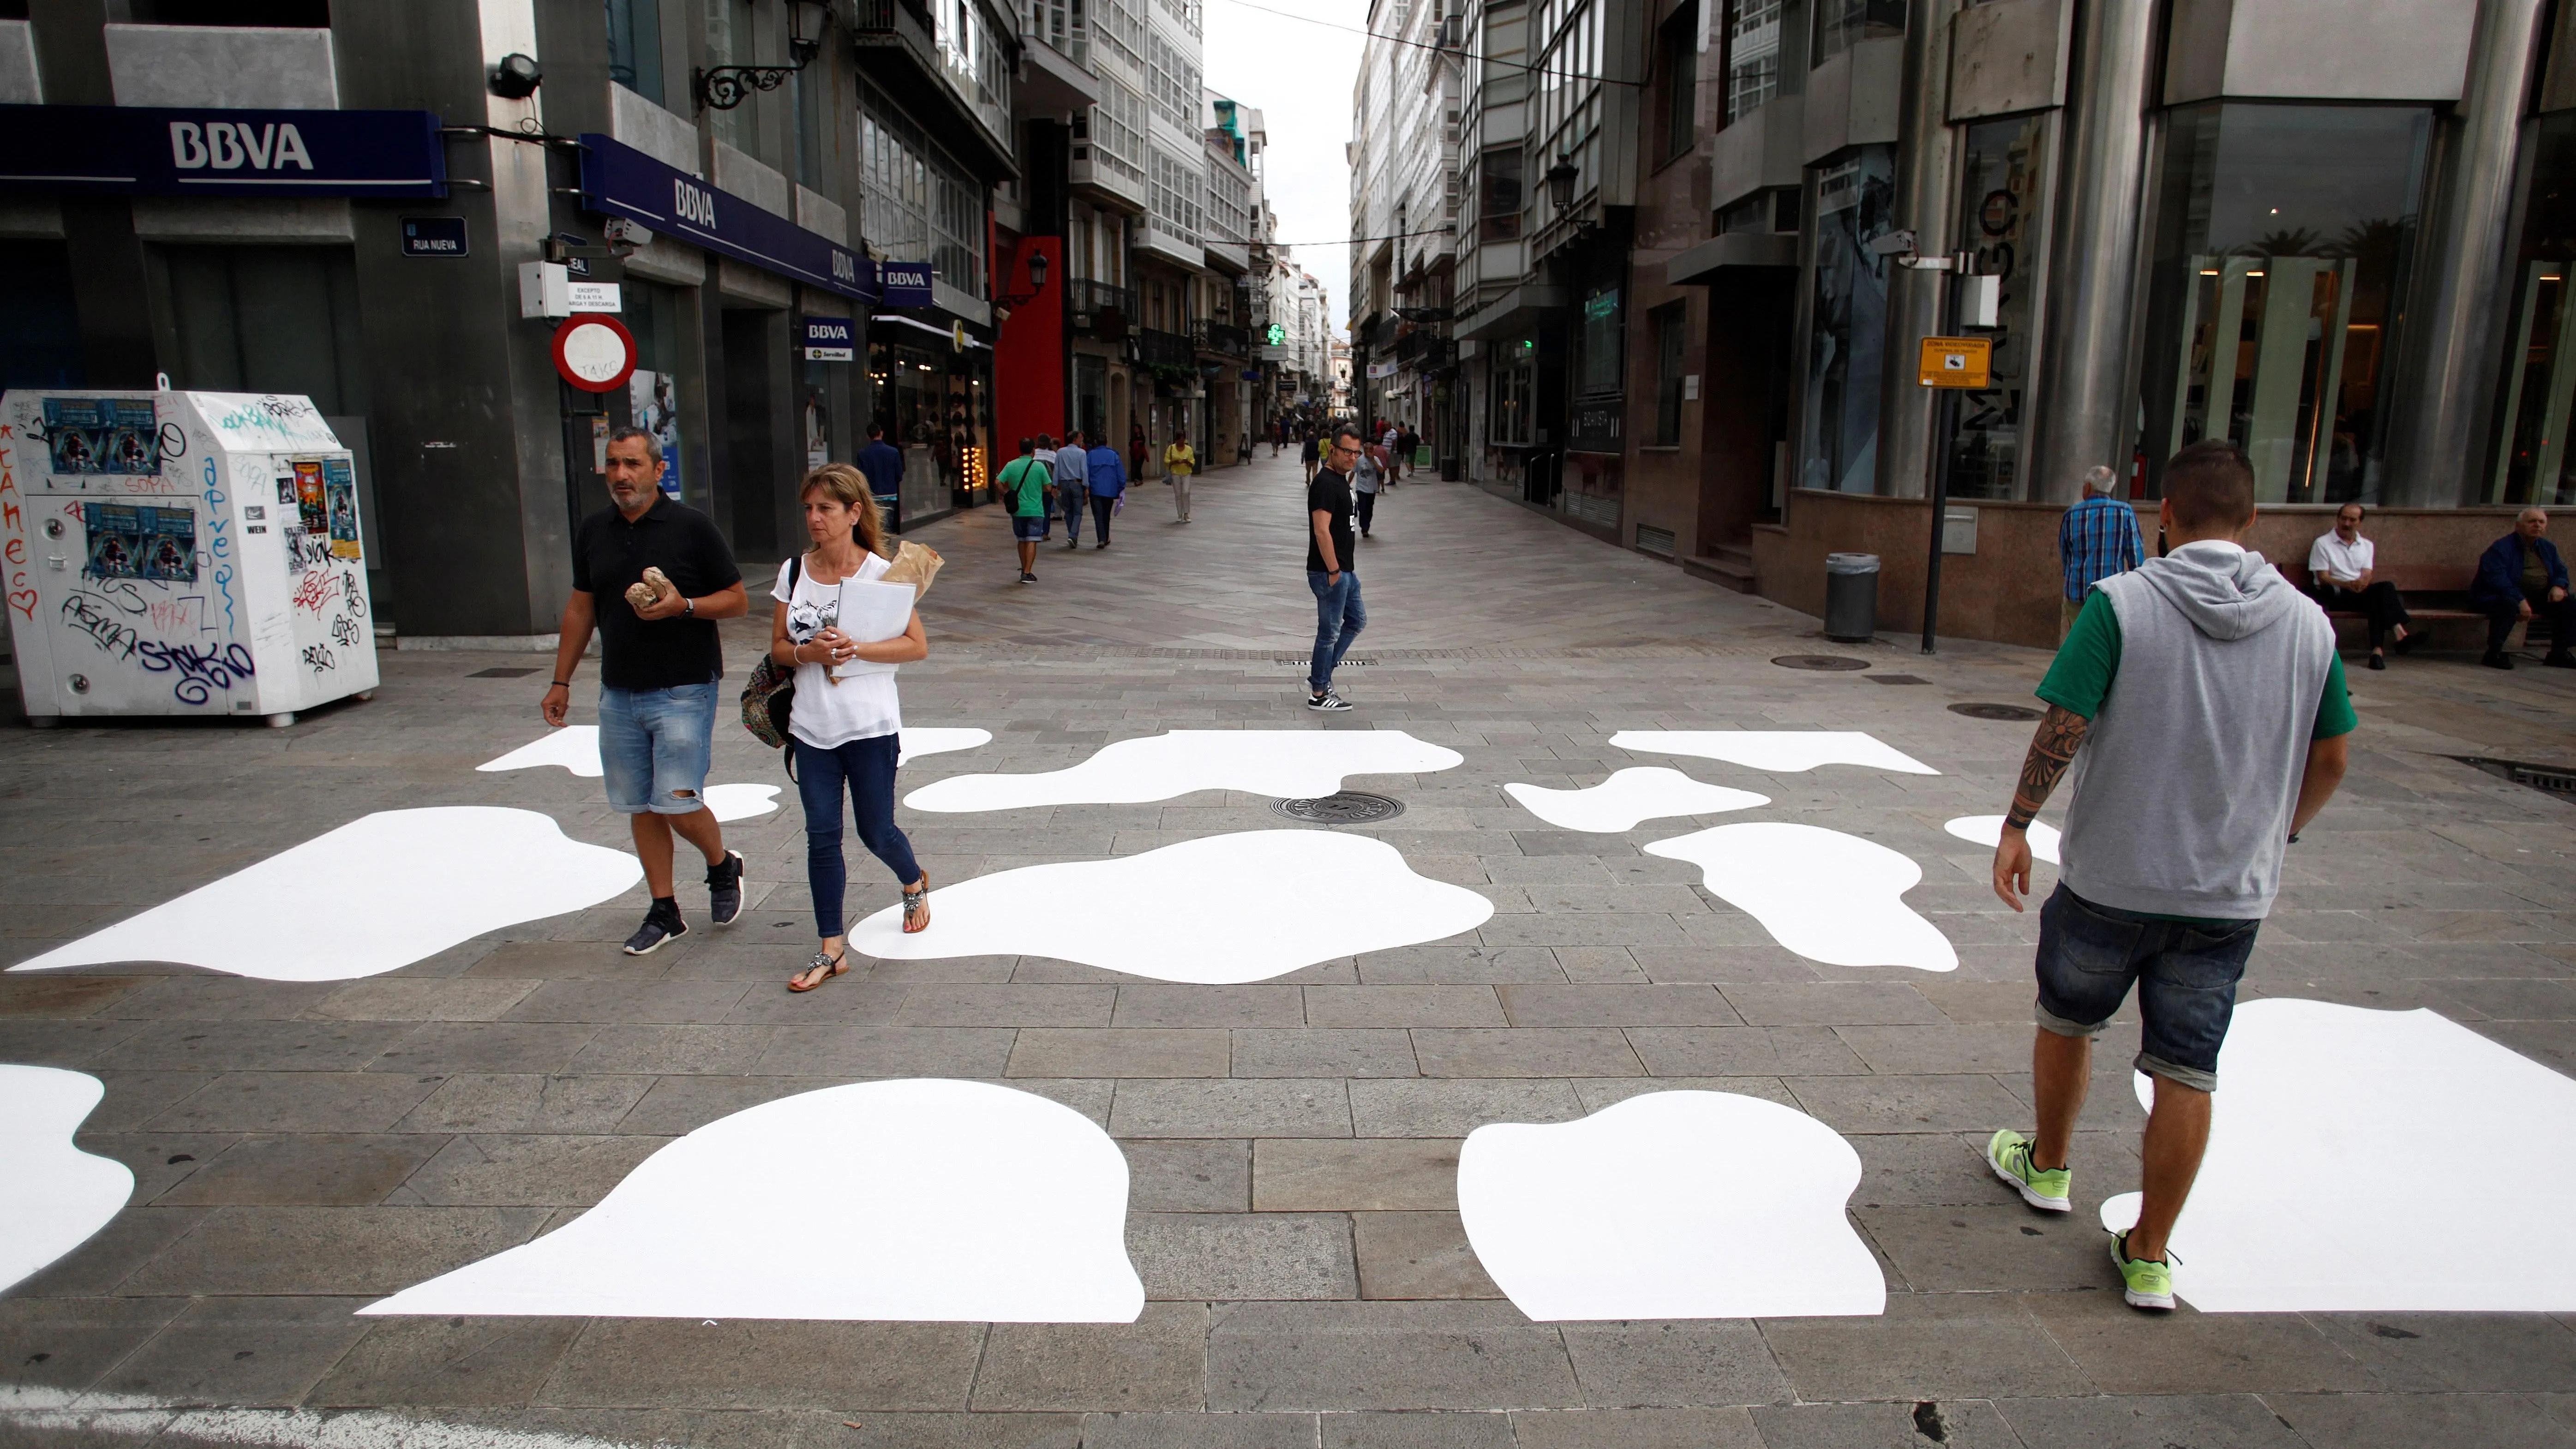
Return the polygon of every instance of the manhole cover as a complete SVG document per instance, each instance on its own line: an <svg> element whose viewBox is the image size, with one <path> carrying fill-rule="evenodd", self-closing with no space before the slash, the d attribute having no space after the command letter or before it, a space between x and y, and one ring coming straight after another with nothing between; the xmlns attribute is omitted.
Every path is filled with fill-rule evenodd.
<svg viewBox="0 0 2576 1449"><path fill-rule="evenodd" d="M495 667L472 672L466 678L517 678L529 676L540 672L536 667Z"/></svg>
<svg viewBox="0 0 2576 1449"><path fill-rule="evenodd" d="M1841 672L1865 670L1871 667L1868 661L1842 656L1818 655L1809 654L1774 657L1770 662L1777 666L1805 671Z"/></svg>
<svg viewBox="0 0 2576 1449"><path fill-rule="evenodd" d="M1405 808L1398 800L1363 792L1346 791L1319 798L1277 800L1271 805L1274 812L1289 819L1332 825L1357 825L1381 822L1401 815Z"/></svg>
<svg viewBox="0 0 2576 1449"><path fill-rule="evenodd" d="M2537 789L2557 795L2576 797L2576 770L2482 757L2453 757L2488 773Z"/></svg>
<svg viewBox="0 0 2576 1449"><path fill-rule="evenodd" d="M1923 685L1930 682L1922 677L1903 674L1872 674L1872 682L1881 685Z"/></svg>
<svg viewBox="0 0 2576 1449"><path fill-rule="evenodd" d="M1972 718L2001 721L2032 721L2042 718L2044 711L2018 705L1995 703L1953 703L1948 707L1951 712Z"/></svg>

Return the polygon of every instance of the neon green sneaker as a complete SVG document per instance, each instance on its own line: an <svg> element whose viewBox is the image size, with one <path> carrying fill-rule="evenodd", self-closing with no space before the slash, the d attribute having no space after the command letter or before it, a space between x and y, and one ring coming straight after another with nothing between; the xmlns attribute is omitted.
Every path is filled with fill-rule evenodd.
<svg viewBox="0 0 2576 1449"><path fill-rule="evenodd" d="M2040 1210L2063 1213L2071 1210L2070 1169L2038 1170L2031 1163L2031 1140L2010 1129L1999 1130L1990 1141L1986 1156L1990 1167L1998 1177L2015 1188L2029 1205Z"/></svg>
<svg viewBox="0 0 2576 1449"><path fill-rule="evenodd" d="M2165 1261L2130 1259L2125 1252L2127 1232L2113 1234L2111 1256L2124 1281L2124 1298L2129 1306L2140 1310L2169 1311L2175 1308L2170 1265Z"/></svg>

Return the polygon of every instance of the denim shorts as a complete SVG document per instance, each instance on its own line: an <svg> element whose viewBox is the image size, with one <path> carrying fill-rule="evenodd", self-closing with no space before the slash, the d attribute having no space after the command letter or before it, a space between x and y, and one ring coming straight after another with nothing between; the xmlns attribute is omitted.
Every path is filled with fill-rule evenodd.
<svg viewBox="0 0 2576 1449"><path fill-rule="evenodd" d="M1021 515L1013 514L1011 518L1015 539L1022 541L1039 541L1047 534L1051 520L1050 514Z"/></svg>
<svg viewBox="0 0 2576 1449"><path fill-rule="evenodd" d="M2232 1016L2236 990L2261 923L2258 919L2219 925L2164 920L2083 901L2061 882L2043 905L2037 959L2036 1025L2060 1036L2090 1037L2100 1033L2136 984L2143 1027L2142 1049L2134 1060L2137 1070L2203 1091L2215 1091L2218 1056Z"/></svg>
<svg viewBox="0 0 2576 1449"><path fill-rule="evenodd" d="M600 752L606 794L612 809L623 814L651 813L685 815L702 808L719 687L717 683L635 691L603 687L600 692Z"/></svg>

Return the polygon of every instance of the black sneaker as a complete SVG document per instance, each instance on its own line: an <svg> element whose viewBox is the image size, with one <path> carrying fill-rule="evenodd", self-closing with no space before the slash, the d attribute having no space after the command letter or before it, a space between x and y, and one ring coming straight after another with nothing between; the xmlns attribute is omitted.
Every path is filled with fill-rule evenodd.
<svg viewBox="0 0 2576 1449"><path fill-rule="evenodd" d="M624 953L632 957L650 954L671 939L686 935L690 929L676 909L665 912L657 905L646 917L635 933L628 938L623 947Z"/></svg>
<svg viewBox="0 0 2576 1449"><path fill-rule="evenodd" d="M2482 656L2480 663L2487 667L2511 671L2514 667L2511 657L2500 650L2490 650Z"/></svg>
<svg viewBox="0 0 2576 1449"><path fill-rule="evenodd" d="M709 908L712 922L719 927L731 924L740 914L746 882L744 858L736 851L728 850L725 862L709 868L706 879L709 890Z"/></svg>
<svg viewBox="0 0 2576 1449"><path fill-rule="evenodd" d="M1036 576L1033 572L1023 571L1020 576L1019 582L1023 584L1032 584L1037 581Z"/></svg>
<svg viewBox="0 0 2576 1449"><path fill-rule="evenodd" d="M1307 703L1308 709L1323 712L1338 712L1351 710L1353 706L1330 688L1320 695L1311 695Z"/></svg>

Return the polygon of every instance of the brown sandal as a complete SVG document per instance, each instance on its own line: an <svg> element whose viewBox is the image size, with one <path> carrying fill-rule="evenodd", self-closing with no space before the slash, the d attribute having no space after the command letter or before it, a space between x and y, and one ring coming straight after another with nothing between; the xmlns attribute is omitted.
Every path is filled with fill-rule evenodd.
<svg viewBox="0 0 2576 1449"><path fill-rule="evenodd" d="M929 883L926 871L921 876L918 889L907 887L902 891L903 911L903 932L909 934L922 932L930 924L929 897Z"/></svg>
<svg viewBox="0 0 2576 1449"><path fill-rule="evenodd" d="M834 977L847 971L846 952L839 956L833 956L818 950L805 968L790 979L788 989L793 993L810 992ZM827 968L826 974L809 984L798 984L807 976L817 970Z"/></svg>

